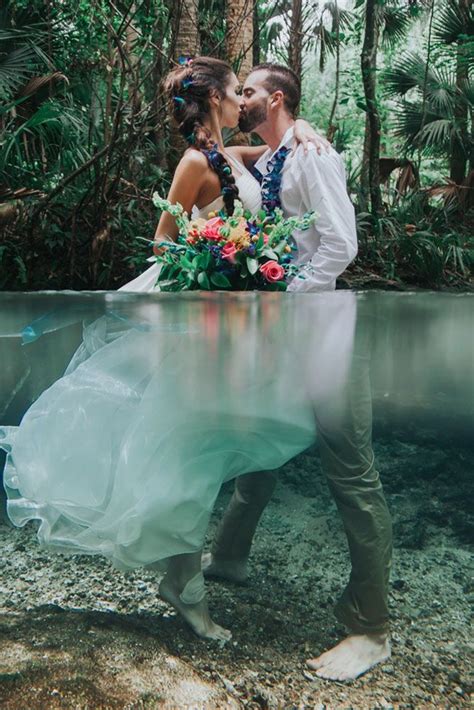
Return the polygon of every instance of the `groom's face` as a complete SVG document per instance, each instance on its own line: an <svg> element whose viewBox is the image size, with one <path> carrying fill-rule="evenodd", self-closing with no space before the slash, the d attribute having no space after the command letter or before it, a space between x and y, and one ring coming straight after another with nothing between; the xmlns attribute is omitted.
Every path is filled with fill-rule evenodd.
<svg viewBox="0 0 474 710"><path fill-rule="evenodd" d="M244 84L242 92L242 98L240 106L239 129L244 132L249 132L253 131L267 120L270 95L264 84L267 74L266 70L260 70L250 73Z"/></svg>

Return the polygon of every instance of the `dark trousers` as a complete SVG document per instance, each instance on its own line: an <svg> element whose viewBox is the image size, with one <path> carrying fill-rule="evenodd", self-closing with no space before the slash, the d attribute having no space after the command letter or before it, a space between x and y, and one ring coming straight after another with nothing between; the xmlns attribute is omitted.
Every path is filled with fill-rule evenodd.
<svg viewBox="0 0 474 710"><path fill-rule="evenodd" d="M392 553L392 525L379 476L375 466L372 444L372 415L369 373L369 352L367 336L358 334L351 370L341 399L316 403L314 407L322 466L343 522L348 541L351 561L350 579L335 609L336 617L356 633L385 633L388 629L388 587ZM249 554L254 534L260 518L273 492L276 482L275 472L256 472L236 478L234 493L218 529L211 551L217 559L245 559Z"/></svg>

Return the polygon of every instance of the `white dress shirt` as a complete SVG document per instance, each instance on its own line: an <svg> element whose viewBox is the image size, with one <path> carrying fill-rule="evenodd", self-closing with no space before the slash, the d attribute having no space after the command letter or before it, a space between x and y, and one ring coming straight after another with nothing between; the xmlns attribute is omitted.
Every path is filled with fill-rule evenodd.
<svg viewBox="0 0 474 710"><path fill-rule="evenodd" d="M345 170L341 156L333 149L318 156L316 147L309 143L307 155L300 143L297 148L287 155L282 173L281 196L282 206L285 216L302 216L305 212L314 211L318 214L316 221L308 230L296 230L293 235L297 246L297 250L293 263L301 267L301 271L289 284L288 290L300 292L334 290L337 277L345 270L357 254L357 240L354 208L347 193ZM267 164L273 154L269 148L258 160L255 167L265 176L267 172ZM294 129L292 125L286 132L277 150L283 146L292 148L294 141Z"/></svg>

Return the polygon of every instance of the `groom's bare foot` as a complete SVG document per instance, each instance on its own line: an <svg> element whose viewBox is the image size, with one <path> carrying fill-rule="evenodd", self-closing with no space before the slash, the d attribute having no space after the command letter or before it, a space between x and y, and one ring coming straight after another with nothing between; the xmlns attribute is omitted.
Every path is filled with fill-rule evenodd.
<svg viewBox="0 0 474 710"><path fill-rule="evenodd" d="M377 664L387 660L392 653L388 636L384 635L354 635L349 636L333 648L316 658L306 661L309 668L316 671L316 675L325 679L343 681L353 680L367 671Z"/></svg>
<svg viewBox="0 0 474 710"><path fill-rule="evenodd" d="M176 611L180 614L196 634L201 638L226 642L230 640L232 635L230 631L214 623L210 617L206 600L204 599L195 604L185 604L180 598L180 594L169 579L165 576L161 582L159 588L160 596L168 603L174 607Z"/></svg>
<svg viewBox="0 0 474 710"><path fill-rule="evenodd" d="M248 578L247 560L223 560L217 559L210 553L206 553L202 555L202 571L205 577L211 577L224 579L236 583L244 583Z"/></svg>

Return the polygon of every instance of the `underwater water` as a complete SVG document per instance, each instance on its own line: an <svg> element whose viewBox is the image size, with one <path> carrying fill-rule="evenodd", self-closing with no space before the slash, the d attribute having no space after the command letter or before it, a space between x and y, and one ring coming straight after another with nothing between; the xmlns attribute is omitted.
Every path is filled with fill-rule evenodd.
<svg viewBox="0 0 474 710"><path fill-rule="evenodd" d="M0 428L17 427L28 410L65 372L74 373L101 353L111 353L99 375L146 394L148 403L134 437L149 446L154 429L162 431L172 415L175 428L199 421L194 439L187 441L187 457L197 445L213 448L212 434L233 427L239 432L238 446L249 449L252 435L267 443L265 453L255 441L250 462L224 476L210 524L209 540L232 491L231 477L250 470L260 459L271 468L282 458L277 489L258 529L252 560L254 577L246 588L212 586L209 595L215 618L234 630L235 646L218 651L199 646L178 622L166 623L166 608L157 598L154 577L123 556L118 560L133 571L125 578L102 557L52 556L36 543L36 524L14 529L7 518L5 493L2 498L0 585L0 659L4 653L0 698L17 708L27 689L33 707L55 687L72 703L81 698L95 706L141 702L147 693L184 707L184 689L159 688L143 676L134 691L123 692L131 672L139 675L130 648L138 648L148 664L157 663L161 673L167 659L155 660L157 636L163 653L184 660L183 675L192 674L196 685L190 697L205 707L225 706L236 687L241 699L262 695L262 684L270 689L266 707L301 703L361 707L383 707L381 700L404 707L467 707L470 685L469 606L474 599L472 578L474 425L474 300L471 294L340 292L327 294L225 293L150 294L49 292L0 294ZM371 427L375 457L394 525L394 558L389 599L395 654L388 667L357 681L351 694L321 687L311 675L289 680L310 650L327 648L342 631L331 610L350 572L344 529L321 468L313 414L334 432L342 426L347 388L355 391L354 417L364 431ZM82 448L97 434L87 465L95 467L95 454L109 433L105 421L115 416L114 404L102 411L91 406L85 424L58 405L55 422L56 443L40 438L36 451L50 448L59 466L75 467L71 450L60 450L72 432L80 432ZM10 515L18 525L25 521L17 509L26 491L16 490L10 478L5 483L10 499ZM73 690L65 682L65 653L79 669ZM136 468L130 447L120 461L126 480ZM95 479L77 471L77 479L94 491ZM37 474L33 468L23 487L35 490ZM107 683L94 680L94 663L102 667ZM275 432L275 458L267 459L271 432ZM231 686L215 685L213 672L227 677ZM31 695L32 680L41 668L37 697ZM106 668L112 654L115 671ZM180 448L179 435L171 448Z"/></svg>

